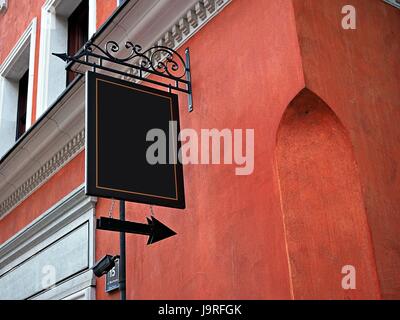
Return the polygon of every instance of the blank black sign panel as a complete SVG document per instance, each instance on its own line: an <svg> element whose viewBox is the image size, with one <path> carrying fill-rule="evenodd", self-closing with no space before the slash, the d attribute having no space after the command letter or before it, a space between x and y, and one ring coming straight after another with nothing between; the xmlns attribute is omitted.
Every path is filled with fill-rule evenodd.
<svg viewBox="0 0 400 320"><path fill-rule="evenodd" d="M178 157L180 143L177 138L180 132L178 102L178 96L174 94L91 72L87 72L86 77L86 128L87 132L86 147L86 194L96 196L177 208L185 208L183 177L183 169ZM161 129L165 134L166 140L166 162L154 164L149 163L146 158L146 153L149 147L159 140L156 138L152 141L146 141L147 133L153 129ZM175 121L171 127L170 121Z"/></svg>

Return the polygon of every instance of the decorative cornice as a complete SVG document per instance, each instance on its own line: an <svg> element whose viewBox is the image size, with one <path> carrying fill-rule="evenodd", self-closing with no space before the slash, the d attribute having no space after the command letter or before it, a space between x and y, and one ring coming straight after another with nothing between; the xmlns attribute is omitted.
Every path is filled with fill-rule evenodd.
<svg viewBox="0 0 400 320"><path fill-rule="evenodd" d="M200 29L212 18L224 8L231 0L200 0L193 6L170 27L154 44L154 46L165 46L173 49L177 49Z"/></svg>
<svg viewBox="0 0 400 320"><path fill-rule="evenodd" d="M171 27L164 34L159 40L154 43L154 45L163 45L175 49L179 47L192 36L213 17L227 5L232 0L203 0L198 2L190 9Z"/></svg>
<svg viewBox="0 0 400 320"><path fill-rule="evenodd" d="M76 135L56 153L27 180L0 204L0 217L4 216L32 193L65 165L69 161L82 150L85 144L85 130L82 130Z"/></svg>

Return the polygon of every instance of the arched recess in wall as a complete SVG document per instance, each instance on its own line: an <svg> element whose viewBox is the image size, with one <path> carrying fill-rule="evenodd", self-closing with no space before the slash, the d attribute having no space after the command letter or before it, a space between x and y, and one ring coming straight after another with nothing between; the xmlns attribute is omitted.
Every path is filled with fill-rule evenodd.
<svg viewBox="0 0 400 320"><path fill-rule="evenodd" d="M290 274L294 299L347 299L380 298L380 292L370 234L363 201L357 166L353 155L352 146L347 132L337 117L324 101L308 89L303 89L289 105L283 116L277 133L276 162L281 198L281 205L284 218ZM355 267L355 290L344 290L341 283L352 284L349 277L342 279L347 275L341 273L344 265L351 265Z"/></svg>

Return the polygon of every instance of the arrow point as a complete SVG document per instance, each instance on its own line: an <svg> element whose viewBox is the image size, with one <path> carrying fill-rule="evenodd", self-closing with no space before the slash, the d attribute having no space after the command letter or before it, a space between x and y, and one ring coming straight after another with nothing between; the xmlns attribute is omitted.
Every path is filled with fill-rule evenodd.
<svg viewBox="0 0 400 320"><path fill-rule="evenodd" d="M61 59L66 62L69 61L69 56L65 53L53 53L51 54Z"/></svg>
<svg viewBox="0 0 400 320"><path fill-rule="evenodd" d="M147 219L149 223L152 227L152 235L150 236L147 244L149 245L154 243L165 239L172 236L176 235L176 232L175 232L153 217L151 217L151 219L147 218Z"/></svg>

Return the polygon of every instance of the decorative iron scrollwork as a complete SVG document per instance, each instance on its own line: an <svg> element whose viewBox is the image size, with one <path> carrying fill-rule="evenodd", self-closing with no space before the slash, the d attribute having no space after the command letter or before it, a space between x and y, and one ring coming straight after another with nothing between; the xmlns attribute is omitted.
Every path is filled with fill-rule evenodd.
<svg viewBox="0 0 400 320"><path fill-rule="evenodd" d="M140 45L127 41L122 48L116 41L108 41L103 48L89 40L78 53L73 56L69 56L65 53L61 54L52 53L68 63L67 69L71 69L71 66L75 63L92 67L94 71L101 69L109 72L113 72L128 79L133 78L138 80L145 81L165 87L170 90L175 90L187 93L191 101L191 85L189 51L186 49L186 62L178 52L166 46L160 45L156 45L144 51ZM172 81L167 82L152 79L148 79L147 74L155 75ZM120 68L116 69L115 64L119 65ZM188 109L192 110L191 102Z"/></svg>
<svg viewBox="0 0 400 320"><path fill-rule="evenodd" d="M93 43L87 43L84 47L86 51L92 52L96 49L98 50L114 62L125 63L130 61L135 63L138 67L143 68L149 71L151 70L155 72L165 74L171 77L182 79L186 74L186 68L184 59L174 50L165 46L155 46L145 51L143 51L142 47L129 41L125 43L124 48L128 51L130 51L128 55L122 58L118 56L122 51L119 45L114 41L108 41L106 44L104 49Z"/></svg>

